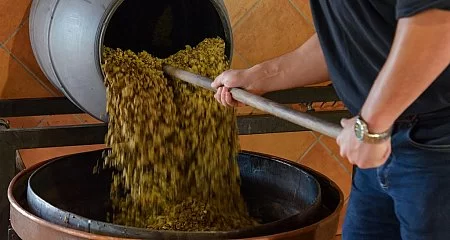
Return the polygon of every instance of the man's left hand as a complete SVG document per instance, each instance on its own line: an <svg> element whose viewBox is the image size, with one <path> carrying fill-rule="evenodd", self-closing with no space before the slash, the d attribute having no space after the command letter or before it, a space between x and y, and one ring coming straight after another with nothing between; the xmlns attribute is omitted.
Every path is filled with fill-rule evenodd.
<svg viewBox="0 0 450 240"><path fill-rule="evenodd" d="M391 152L391 143L390 138L380 143L373 144L369 143L365 143L357 139L355 135L354 128L356 120L356 117L349 119L342 119L341 122L343 129L339 136L337 138L337 143L340 147L340 155L343 157L348 159L351 164L357 165L360 169L373 168L378 167L384 164L388 158Z"/></svg>

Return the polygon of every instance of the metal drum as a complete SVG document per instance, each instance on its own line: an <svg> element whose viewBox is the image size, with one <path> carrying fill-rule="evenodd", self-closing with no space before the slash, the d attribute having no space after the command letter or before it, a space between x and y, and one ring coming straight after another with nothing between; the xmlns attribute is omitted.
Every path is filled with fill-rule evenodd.
<svg viewBox="0 0 450 240"><path fill-rule="evenodd" d="M30 11L30 38L35 57L47 78L59 89L76 105L87 113L102 121L107 121L106 106L106 89L103 82L104 77L101 67L101 56L102 46L140 51L144 50L158 57L165 57L182 49L187 45L194 46L207 37L220 37L226 41L226 55L232 60L232 39L231 26L226 9L222 0L168 0L160 1L138 0L127 1L121 0L86 0L82 1L66 0L34 0Z"/></svg>
<svg viewBox="0 0 450 240"><path fill-rule="evenodd" d="M16 232L23 240L60 239L221 239L251 239L268 240L272 239L283 240L293 239L318 240L332 240L337 230L340 212L344 202L343 194L336 184L322 174L301 165L285 160L257 153L242 152L238 159L243 178L242 191L249 205L251 214L258 214L267 220L268 224L259 229L247 231L191 233L181 232L157 231L113 225L102 221L108 208L107 200L109 183L107 173L92 175L92 167L101 159L102 151L96 151L67 156L34 166L18 174L11 183L8 192L8 197L11 204L11 223ZM305 206L311 205L310 200L314 202L316 189L320 189L321 202L311 216L301 215L296 217L297 213L304 213ZM270 222L279 224L274 228L269 226ZM30 188L30 184L39 186ZM315 178L320 188L315 185Z"/></svg>

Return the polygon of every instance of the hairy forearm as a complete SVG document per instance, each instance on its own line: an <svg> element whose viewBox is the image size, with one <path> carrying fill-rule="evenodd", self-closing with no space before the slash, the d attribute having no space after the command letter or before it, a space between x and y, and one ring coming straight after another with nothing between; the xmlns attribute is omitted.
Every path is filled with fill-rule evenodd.
<svg viewBox="0 0 450 240"><path fill-rule="evenodd" d="M378 132L388 129L399 116L425 91L450 63L450 11L430 10L415 16L399 20L396 35L388 58L384 66L380 72L361 111L362 118L366 120L371 131Z"/></svg>
<svg viewBox="0 0 450 240"><path fill-rule="evenodd" d="M328 72L326 64L320 44L317 36L315 33L310 39L297 49L279 57L266 61L251 68L246 73L257 77L259 86L254 88L260 89L264 92L268 92L287 89L325 82L328 80Z"/></svg>

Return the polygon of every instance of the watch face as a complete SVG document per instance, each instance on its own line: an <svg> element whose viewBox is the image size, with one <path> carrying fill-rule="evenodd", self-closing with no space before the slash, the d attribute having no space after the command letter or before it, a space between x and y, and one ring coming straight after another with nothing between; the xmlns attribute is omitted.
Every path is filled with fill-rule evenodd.
<svg viewBox="0 0 450 240"><path fill-rule="evenodd" d="M358 139L361 140L364 138L364 132L365 130L363 125L361 121L357 120L355 124L355 134Z"/></svg>

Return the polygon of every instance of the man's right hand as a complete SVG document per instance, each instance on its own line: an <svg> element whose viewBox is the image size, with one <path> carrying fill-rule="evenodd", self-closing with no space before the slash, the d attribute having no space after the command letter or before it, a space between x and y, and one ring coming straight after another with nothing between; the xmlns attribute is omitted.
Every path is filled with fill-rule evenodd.
<svg viewBox="0 0 450 240"><path fill-rule="evenodd" d="M212 83L211 86L217 90L215 97L218 102L225 106L232 107L242 106L243 104L235 100L232 96L230 92L230 88L241 88L249 92L256 94L261 94L263 93L262 89L259 89L255 86L258 80L255 78L254 74L248 73L250 72L246 69L233 70L228 70L219 75Z"/></svg>

